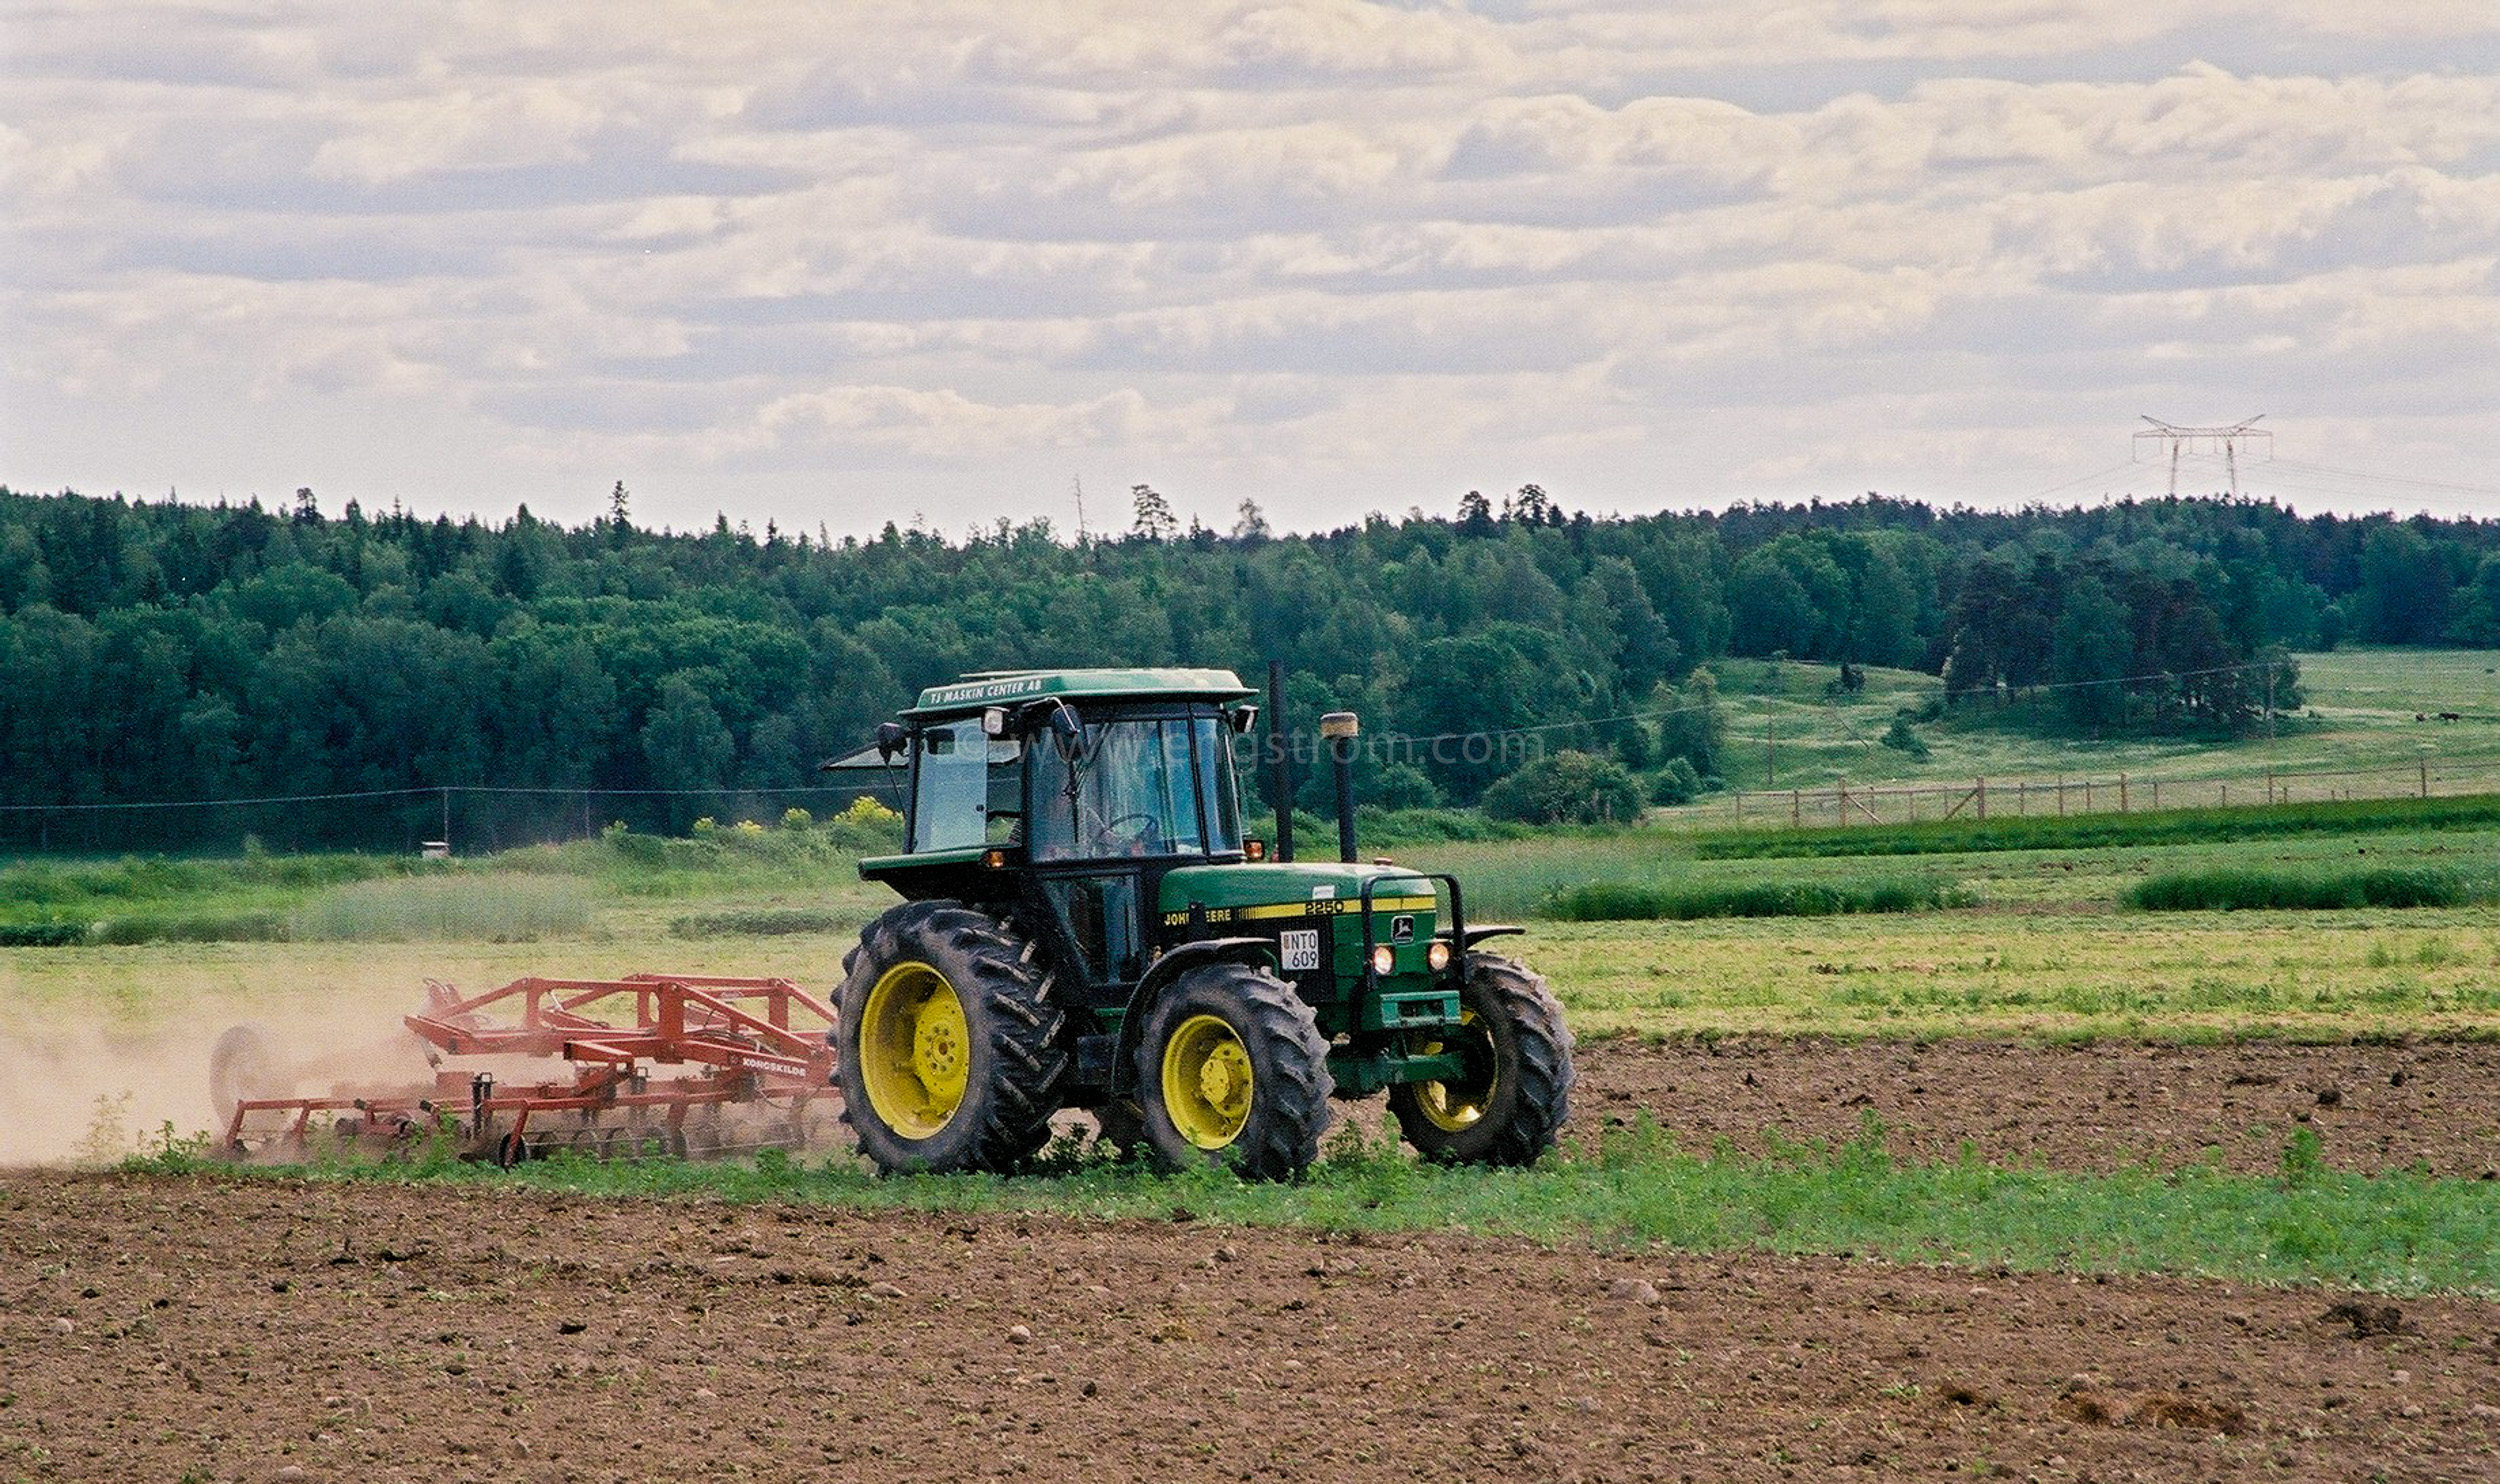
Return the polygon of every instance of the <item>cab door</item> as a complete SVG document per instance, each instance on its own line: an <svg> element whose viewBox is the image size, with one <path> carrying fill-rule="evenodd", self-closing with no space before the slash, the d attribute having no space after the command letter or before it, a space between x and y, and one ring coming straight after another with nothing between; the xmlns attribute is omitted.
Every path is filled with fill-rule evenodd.
<svg viewBox="0 0 2500 1484"><path fill-rule="evenodd" d="M1094 1005L1121 1003L1145 970L1154 941L1151 925L1160 878L1175 866L1207 859L1207 832L1197 752L1200 731L1220 737L1210 720L1172 711L1161 713L1119 713L1091 722L1075 755L1038 738L1027 756L1026 838L1039 889L1076 949Z"/></svg>

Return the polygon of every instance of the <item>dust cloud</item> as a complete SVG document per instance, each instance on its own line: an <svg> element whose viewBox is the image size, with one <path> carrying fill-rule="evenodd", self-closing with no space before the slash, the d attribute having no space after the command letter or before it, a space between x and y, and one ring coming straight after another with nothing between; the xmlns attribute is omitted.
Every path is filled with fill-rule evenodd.
<svg viewBox="0 0 2500 1484"><path fill-rule="evenodd" d="M265 1032L295 1096L327 1094L345 1083L358 1093L414 1086L431 1080L423 1045L398 1019L421 1005L423 995L402 994L366 1006L337 1003L318 1008L272 1006L267 1000L195 1003L179 1023L132 1024L60 1011L0 1031L0 1165L102 1165L160 1144L168 1124L177 1139L210 1132L218 1121L210 1093L211 1049L231 1025L250 1023Z"/></svg>

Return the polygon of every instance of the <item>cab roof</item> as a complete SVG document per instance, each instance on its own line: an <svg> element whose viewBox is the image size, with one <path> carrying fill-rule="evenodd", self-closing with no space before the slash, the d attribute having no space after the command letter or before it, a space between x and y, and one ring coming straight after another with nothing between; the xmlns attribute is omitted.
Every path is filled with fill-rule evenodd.
<svg viewBox="0 0 2500 1484"><path fill-rule="evenodd" d="M1015 704L1054 697L1080 701L1117 699L1238 701L1254 694L1232 671L1220 669L1100 669L1083 669L974 672L956 682L925 688L914 707L902 714L910 719L963 714L995 705Z"/></svg>

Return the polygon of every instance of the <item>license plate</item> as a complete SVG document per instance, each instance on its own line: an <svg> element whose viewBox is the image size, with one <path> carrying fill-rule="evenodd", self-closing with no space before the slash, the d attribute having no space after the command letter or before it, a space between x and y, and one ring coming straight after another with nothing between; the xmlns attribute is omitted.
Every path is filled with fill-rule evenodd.
<svg viewBox="0 0 2500 1484"><path fill-rule="evenodd" d="M1282 931L1280 945L1283 969L1289 972L1317 970L1320 966L1319 932L1315 929Z"/></svg>

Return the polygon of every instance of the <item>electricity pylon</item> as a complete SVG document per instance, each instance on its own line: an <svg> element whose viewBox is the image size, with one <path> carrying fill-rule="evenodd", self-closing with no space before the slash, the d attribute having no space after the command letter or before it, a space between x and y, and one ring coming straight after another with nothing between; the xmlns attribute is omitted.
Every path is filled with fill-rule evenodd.
<svg viewBox="0 0 2500 1484"><path fill-rule="evenodd" d="M2249 444L2253 453L2262 445L2264 457L2271 459L2271 431L2253 427L2265 414L2261 414L2230 426L2192 427L2173 425L2143 414L2142 420L2153 426L2133 433L2134 444L2140 449L2149 441L2167 445L2170 496L2178 494L2178 470L2182 453L2221 454L2226 462L2231 496L2236 498L2240 492L2237 478L2238 456L2242 443Z"/></svg>

